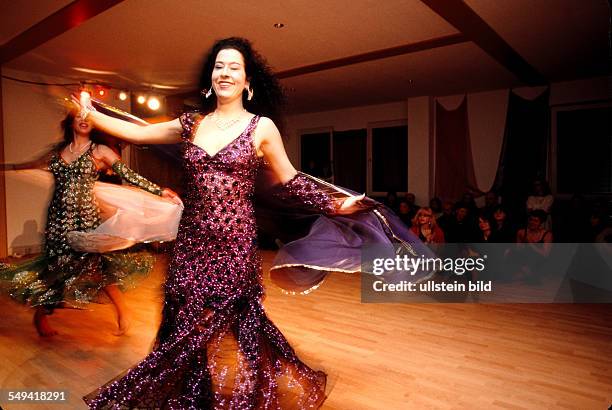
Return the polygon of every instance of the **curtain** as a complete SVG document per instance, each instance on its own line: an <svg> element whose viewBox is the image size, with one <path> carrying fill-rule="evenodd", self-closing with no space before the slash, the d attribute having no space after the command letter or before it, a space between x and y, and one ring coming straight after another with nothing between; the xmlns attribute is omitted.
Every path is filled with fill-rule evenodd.
<svg viewBox="0 0 612 410"><path fill-rule="evenodd" d="M549 131L549 90L532 100L527 100L511 92L509 96L508 110L504 138L493 189L501 196L504 204L514 211L515 215L521 215L525 207L525 201L532 187L532 182L536 179L545 179L547 166L547 147Z"/></svg>
<svg viewBox="0 0 612 410"><path fill-rule="evenodd" d="M476 187L476 181L468 126L467 103L467 97L455 110L446 110L440 103L436 101L436 131L435 195L445 200L457 201L469 187Z"/></svg>

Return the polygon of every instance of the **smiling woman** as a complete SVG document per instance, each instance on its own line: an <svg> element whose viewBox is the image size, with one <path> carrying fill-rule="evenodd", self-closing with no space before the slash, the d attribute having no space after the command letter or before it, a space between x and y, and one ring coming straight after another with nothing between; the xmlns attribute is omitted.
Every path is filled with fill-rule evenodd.
<svg viewBox="0 0 612 410"><path fill-rule="evenodd" d="M187 112L174 121L142 127L111 118L93 110L86 98L78 103L96 126L112 134L136 143L172 143L182 141L186 182L185 207L166 281L163 317L153 352L123 377L104 386L84 399L91 408L99 409L120 407L139 408L318 408L325 398L326 374L311 369L301 362L285 338L265 314L262 303L263 293L261 263L256 244L256 225L252 200L255 179L264 157L276 178L285 184L286 191L320 213L350 213L357 209L356 202L362 197L351 197L339 203L294 170L286 155L279 131L270 117L276 118L283 93L265 62L245 39L231 38L216 43L207 58L202 73L202 96L208 115Z"/></svg>

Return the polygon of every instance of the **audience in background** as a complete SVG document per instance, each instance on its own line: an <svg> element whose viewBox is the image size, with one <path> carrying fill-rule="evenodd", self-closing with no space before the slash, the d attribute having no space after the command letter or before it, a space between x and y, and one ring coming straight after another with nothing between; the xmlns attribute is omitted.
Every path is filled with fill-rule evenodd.
<svg viewBox="0 0 612 410"><path fill-rule="evenodd" d="M475 242L482 243L494 243L494 227L495 225L490 213L483 210L481 210L477 218L478 228Z"/></svg>
<svg viewBox="0 0 612 410"><path fill-rule="evenodd" d="M431 236L427 226L415 225L421 218L416 215L422 216L424 221L431 215L432 222L440 233L434 232L434 242L439 242L439 238L443 237L447 243L487 242L492 243L531 243L535 239L540 245L552 242L553 235L558 242L583 243L612 240L612 229L610 225L611 203L605 197L597 198L590 202L580 195L574 195L572 199L555 207L555 232L550 229L550 212L555 202L545 181L534 181L533 192L525 203L529 210L527 219L522 213L520 203L513 208L508 204L501 204L498 196L492 190L484 194L485 204L481 209L476 208L473 195L469 192L465 193L459 201L454 204L448 200L443 202L437 197L430 198L429 207L420 208L415 203L414 194L406 192L406 197L399 200L394 191L388 193L385 203L397 212L402 221L418 235L427 240ZM514 223L520 219L528 221L527 225ZM536 220L542 220L541 226L534 228Z"/></svg>
<svg viewBox="0 0 612 410"><path fill-rule="evenodd" d="M453 203L449 201L445 201L442 206L442 215L437 218L437 223L440 228L445 232L447 240L448 242L448 234L450 227L454 220Z"/></svg>
<svg viewBox="0 0 612 410"><path fill-rule="evenodd" d="M551 218L551 212L554 201L554 198L551 193L548 184L543 180L535 180L533 183L532 192L528 197L526 203L526 210L528 214L535 210L540 210L544 211L546 215L545 226L546 229L550 230L552 225Z"/></svg>
<svg viewBox="0 0 612 410"><path fill-rule="evenodd" d="M509 219L507 209L502 205L498 205L492 209L492 218L494 223L493 227L494 233L494 238L491 242L500 243L513 243L515 240L515 228L511 220Z"/></svg>
<svg viewBox="0 0 612 410"><path fill-rule="evenodd" d="M429 202L429 206L432 210L435 219L436 218L437 219L443 214L442 209L442 203L441 199L437 197L433 197Z"/></svg>
<svg viewBox="0 0 612 410"><path fill-rule="evenodd" d="M386 197L384 201L384 204L392 210L393 212L398 213L399 211L399 203L396 192L394 191L388 191Z"/></svg>
<svg viewBox="0 0 612 410"><path fill-rule="evenodd" d="M399 202L399 208L398 215L399 217L405 225L409 228L412 226L412 220L414 217L415 213L411 211L411 209L408 203L404 200L403 200Z"/></svg>
<svg viewBox="0 0 612 410"><path fill-rule="evenodd" d="M492 215L495 209L499 204L499 197L496 193L492 191L488 191L484 196L484 202L485 200L484 206L480 209L481 211L490 214L488 215Z"/></svg>
<svg viewBox="0 0 612 410"><path fill-rule="evenodd" d="M417 210L420 208L416 203L416 198L414 193L407 192L405 195L405 199L409 206L415 210L415 215Z"/></svg>
<svg viewBox="0 0 612 410"><path fill-rule="evenodd" d="M455 209L462 208L467 208L469 212L470 217L475 218L476 214L477 214L478 208L475 201L474 196L471 192L465 192L460 200L455 205Z"/></svg>
<svg viewBox="0 0 612 410"><path fill-rule="evenodd" d="M545 228L545 223L547 216L546 212L540 209L537 209L532 211L528 214L527 225L526 227L518 230L517 233L516 242L520 244L541 244L552 243L553 239L552 232ZM546 257L551 247L542 247L538 248L534 247L534 249L539 249L538 253Z"/></svg>
<svg viewBox="0 0 612 410"><path fill-rule="evenodd" d="M460 202L456 204L454 211L454 217L451 221L450 226L447 228L446 235L447 242L456 243L468 243L475 242L477 237L477 227L475 223L474 215L468 206L465 202Z"/></svg>
<svg viewBox="0 0 612 410"><path fill-rule="evenodd" d="M445 243L445 237L443 231L438 227L431 208L427 207L423 207L418 210L412 221L412 225L411 230L425 243Z"/></svg>
<svg viewBox="0 0 612 410"><path fill-rule="evenodd" d="M519 264L519 271L515 273L516 278L532 281L538 281L540 278L532 276L535 274L541 274L543 266L552 249L553 235L544 225L547 218L547 213L540 209L531 211L528 215L526 227L518 230L516 239L517 245L516 260Z"/></svg>

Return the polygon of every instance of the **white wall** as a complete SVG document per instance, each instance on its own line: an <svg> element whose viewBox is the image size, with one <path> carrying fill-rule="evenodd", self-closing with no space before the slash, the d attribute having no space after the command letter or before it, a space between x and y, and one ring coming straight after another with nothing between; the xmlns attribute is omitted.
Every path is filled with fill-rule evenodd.
<svg viewBox="0 0 612 410"><path fill-rule="evenodd" d="M60 101L65 91L60 87L44 87L19 83L2 78L4 142L4 155L6 163L21 162L33 159L43 154L53 142L58 141L60 137L59 124L63 116L64 110ZM52 182L45 173L34 173L30 171L21 171L6 173L7 244L9 254L26 252L28 248L32 252L38 250L42 241L47 205L51 192ZM58 79L51 79L3 69L3 75L36 81L58 81Z"/></svg>
<svg viewBox="0 0 612 410"><path fill-rule="evenodd" d="M433 177L431 167L433 164L433 118L431 106L433 101L430 97L408 98L407 105L408 133L408 187L409 191L415 194L417 204L427 204L430 198L431 190L430 178Z"/></svg>

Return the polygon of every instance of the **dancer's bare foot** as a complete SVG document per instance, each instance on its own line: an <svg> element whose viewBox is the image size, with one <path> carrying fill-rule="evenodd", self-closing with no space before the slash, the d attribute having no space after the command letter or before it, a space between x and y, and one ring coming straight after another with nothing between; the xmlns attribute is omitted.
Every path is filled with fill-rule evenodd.
<svg viewBox="0 0 612 410"><path fill-rule="evenodd" d="M34 316L33 321L35 327L38 333L42 337L50 337L59 333L51 327L48 321L47 316L48 316L44 309L37 309Z"/></svg>
<svg viewBox="0 0 612 410"><path fill-rule="evenodd" d="M127 333L127 332L131 326L131 321L129 317L129 315L124 314L118 317L118 326L117 330L113 332L113 335L117 336L121 336Z"/></svg>

